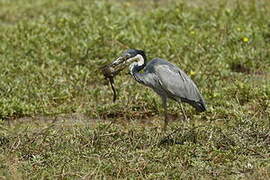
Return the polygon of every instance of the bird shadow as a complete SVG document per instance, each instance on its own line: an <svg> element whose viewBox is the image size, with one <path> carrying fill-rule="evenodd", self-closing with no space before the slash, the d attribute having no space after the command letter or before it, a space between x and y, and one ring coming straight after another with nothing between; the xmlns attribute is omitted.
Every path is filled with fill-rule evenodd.
<svg viewBox="0 0 270 180"><path fill-rule="evenodd" d="M183 141L179 141L173 138L169 138L167 137L165 138L164 138L161 140L160 141L158 144L158 146L169 145L182 145L185 143Z"/></svg>
<svg viewBox="0 0 270 180"><path fill-rule="evenodd" d="M187 129L185 128L178 128L171 133L161 139L157 144L158 146L175 145L182 145L186 142L197 143L197 135L196 128Z"/></svg>

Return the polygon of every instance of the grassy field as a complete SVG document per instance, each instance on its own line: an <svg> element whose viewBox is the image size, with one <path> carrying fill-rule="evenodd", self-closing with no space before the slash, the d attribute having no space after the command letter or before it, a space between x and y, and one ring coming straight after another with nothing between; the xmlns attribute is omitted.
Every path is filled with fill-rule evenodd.
<svg viewBox="0 0 270 180"><path fill-rule="evenodd" d="M76 0L72 1L62 0L0 0L0 179L91 179L95 178L122 179L164 179L270 179L270 1L266 0L257 1L253 0L240 1L234 0L195 0L191 2L172 0L151 0L147 1L129 0ZM208 108L207 112L199 114L187 104L183 106L190 121L184 121L178 103L170 102L170 121L168 130L165 134L161 132L163 121L161 102L157 95L133 80L128 74L128 70L123 71L116 79L116 86L119 96L116 102L112 104L112 92L100 72L99 67L112 61L128 48L145 49L149 59L156 57L167 59L180 67L195 81L205 98Z"/></svg>

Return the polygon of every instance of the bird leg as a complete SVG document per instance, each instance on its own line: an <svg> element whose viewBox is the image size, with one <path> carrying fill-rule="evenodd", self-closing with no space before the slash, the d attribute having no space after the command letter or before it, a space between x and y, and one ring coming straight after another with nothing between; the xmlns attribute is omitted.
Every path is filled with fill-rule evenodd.
<svg viewBox="0 0 270 180"><path fill-rule="evenodd" d="M183 107L181 102L180 105L182 113L184 116L185 121L188 121L188 119L186 115L185 110L184 111Z"/></svg>
<svg viewBox="0 0 270 180"><path fill-rule="evenodd" d="M164 120L163 131L166 132L167 127L168 123L168 119L167 108L167 98L162 98L162 102L164 110Z"/></svg>

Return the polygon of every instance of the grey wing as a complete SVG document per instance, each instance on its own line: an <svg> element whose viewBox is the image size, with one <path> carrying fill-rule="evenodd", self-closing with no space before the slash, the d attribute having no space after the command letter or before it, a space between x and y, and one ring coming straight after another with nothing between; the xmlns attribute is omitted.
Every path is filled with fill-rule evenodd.
<svg viewBox="0 0 270 180"><path fill-rule="evenodd" d="M169 63L167 64L162 63L164 64L157 64L154 68L154 70L160 84L164 91L168 93L169 97L174 99L178 101L183 101L189 103L199 111L204 111L206 110L206 106L203 98L194 82L186 75L187 74L174 65Z"/></svg>

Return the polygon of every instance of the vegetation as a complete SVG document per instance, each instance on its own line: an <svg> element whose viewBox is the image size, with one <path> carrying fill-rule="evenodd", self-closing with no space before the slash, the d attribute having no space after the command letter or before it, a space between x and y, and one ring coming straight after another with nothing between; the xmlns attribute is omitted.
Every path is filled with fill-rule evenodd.
<svg viewBox="0 0 270 180"><path fill-rule="evenodd" d="M270 10L270 2L266 0L257 1L251 0L241 1L233 0L225 1L197 0L190 2L171 0L138 1L134 0L119 1L93 0L56 1L52 0L0 0L0 150L0 178L15 179L31 178L35 179L118 178L179 178L200 179L219 178L270 179L270 173ZM149 59L159 57L169 60L187 72L196 83L204 96L209 110L198 115L188 104L183 106L190 121L184 122L178 103L171 102L169 107L171 121L168 130L165 134L160 131L163 121L161 103L155 93L137 83L124 71L115 79L118 92L118 100L112 104L112 92L100 72L99 67L114 60L126 48L145 49Z"/></svg>

